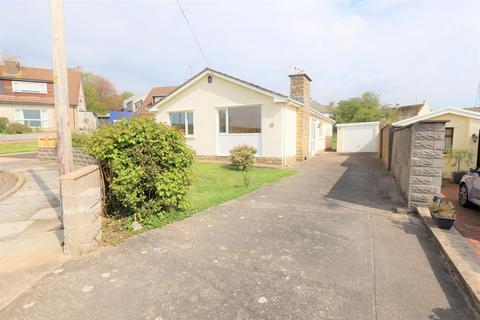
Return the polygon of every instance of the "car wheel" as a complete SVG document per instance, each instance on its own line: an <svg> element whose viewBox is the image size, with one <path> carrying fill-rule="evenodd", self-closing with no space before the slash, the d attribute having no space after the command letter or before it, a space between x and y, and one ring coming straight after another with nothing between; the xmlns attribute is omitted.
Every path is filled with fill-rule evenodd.
<svg viewBox="0 0 480 320"><path fill-rule="evenodd" d="M471 204L470 203L468 199L468 190L466 185L465 184L461 184L459 189L459 193L458 200L461 206L466 207L467 207Z"/></svg>

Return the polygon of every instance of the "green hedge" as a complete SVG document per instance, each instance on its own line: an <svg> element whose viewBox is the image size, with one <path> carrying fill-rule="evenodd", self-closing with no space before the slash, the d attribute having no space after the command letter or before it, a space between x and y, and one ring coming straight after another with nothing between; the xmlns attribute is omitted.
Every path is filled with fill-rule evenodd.
<svg viewBox="0 0 480 320"><path fill-rule="evenodd" d="M184 210L187 206L187 193L192 181L191 168L194 158L193 151L186 145L183 134L166 125L149 118L139 117L128 120L119 121L110 126L103 126L86 139L85 146L86 150L99 160L105 177L107 201L109 213L132 216L136 220L142 220L146 217L153 214L166 214L178 210Z"/></svg>

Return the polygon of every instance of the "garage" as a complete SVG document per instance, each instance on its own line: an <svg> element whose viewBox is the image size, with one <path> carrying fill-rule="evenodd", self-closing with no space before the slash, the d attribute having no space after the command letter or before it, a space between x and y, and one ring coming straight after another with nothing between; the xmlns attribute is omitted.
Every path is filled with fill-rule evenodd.
<svg viewBox="0 0 480 320"><path fill-rule="evenodd" d="M379 121L375 122L365 122L355 123L337 124L337 152L346 153L369 152L376 152L377 150L379 130Z"/></svg>

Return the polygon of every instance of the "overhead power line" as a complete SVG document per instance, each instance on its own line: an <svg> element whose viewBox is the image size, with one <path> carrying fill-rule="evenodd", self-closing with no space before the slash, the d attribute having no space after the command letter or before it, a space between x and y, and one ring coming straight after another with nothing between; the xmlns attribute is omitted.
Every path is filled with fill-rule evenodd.
<svg viewBox="0 0 480 320"><path fill-rule="evenodd" d="M207 67L209 66L208 60L197 38L193 30L193 28L181 5L180 0L176 0L180 10L185 20L194 39L202 55L204 60Z"/></svg>

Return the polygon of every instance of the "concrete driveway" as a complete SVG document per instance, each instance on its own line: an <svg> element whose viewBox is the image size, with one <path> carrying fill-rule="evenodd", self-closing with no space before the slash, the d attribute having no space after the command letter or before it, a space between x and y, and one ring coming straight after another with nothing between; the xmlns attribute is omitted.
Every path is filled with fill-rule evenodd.
<svg viewBox="0 0 480 320"><path fill-rule="evenodd" d="M238 199L203 212L193 217L135 237L116 247L108 247L66 264L60 269L42 279L31 289L0 312L1 319L54 319L64 317L71 319L355 319L474 319L460 291L441 259L439 251L415 217L393 214L390 209L403 201L390 175L383 171L380 161L372 155L342 155L327 153L298 166L301 173Z"/></svg>

